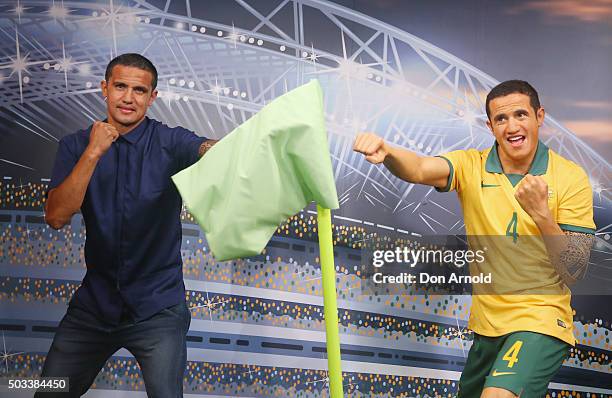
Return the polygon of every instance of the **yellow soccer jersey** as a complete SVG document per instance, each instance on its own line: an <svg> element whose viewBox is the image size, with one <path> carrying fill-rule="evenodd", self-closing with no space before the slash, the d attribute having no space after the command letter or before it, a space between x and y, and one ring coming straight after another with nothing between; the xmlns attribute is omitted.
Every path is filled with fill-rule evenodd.
<svg viewBox="0 0 612 398"><path fill-rule="evenodd" d="M571 293L551 264L537 226L514 197L515 190L523 176L503 173L497 150L497 143L492 148L480 151L474 149L453 151L440 156L448 162L451 170L447 186L439 191L456 190L463 210L467 235L473 239L486 236L495 247L485 257L493 278L496 294L478 294L478 287L474 286L471 311L468 325L474 332L486 336L494 337L517 331L532 331L556 337L574 346L572 311L570 304ZM581 167L557 154L540 141L529 174L542 176L548 184L549 192L548 205L556 222L564 230L588 233L596 232L593 218L592 191L587 175ZM470 272L475 275L484 270L485 265L471 264Z"/></svg>

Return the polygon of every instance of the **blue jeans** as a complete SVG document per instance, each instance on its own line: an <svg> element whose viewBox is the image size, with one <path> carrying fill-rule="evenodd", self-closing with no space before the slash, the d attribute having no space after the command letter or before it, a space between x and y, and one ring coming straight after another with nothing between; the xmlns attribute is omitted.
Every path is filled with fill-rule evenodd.
<svg viewBox="0 0 612 398"><path fill-rule="evenodd" d="M42 377L69 377L69 393L60 393L38 392L34 398L71 397L79 397L88 390L108 358L120 348L125 348L133 354L139 365L143 376L148 397L155 398L166 398L183 397L183 379L186 368L186 336L191 320L190 312L185 302L159 312L148 319L138 322L124 320L117 326L111 326L100 321L86 310L71 306L60 323L43 367Z"/></svg>

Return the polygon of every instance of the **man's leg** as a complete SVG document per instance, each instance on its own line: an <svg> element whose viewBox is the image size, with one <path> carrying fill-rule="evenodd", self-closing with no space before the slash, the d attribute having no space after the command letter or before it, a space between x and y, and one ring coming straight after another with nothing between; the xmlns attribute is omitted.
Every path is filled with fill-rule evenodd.
<svg viewBox="0 0 612 398"><path fill-rule="evenodd" d="M106 361L118 348L109 338L109 334L102 329L96 327L99 323L95 318L84 310L73 307L69 307L66 314L60 323L45 361L42 372L41 377L68 377L69 392L65 393L37 392L34 398L79 397L87 391L102 367Z"/></svg>
<svg viewBox="0 0 612 398"><path fill-rule="evenodd" d="M190 325L191 316L185 302L181 304L165 309L146 320L129 325L119 332L119 339L124 347L132 353L140 365L148 397L153 398L183 398L183 382L186 366L186 335Z"/></svg>
<svg viewBox="0 0 612 398"><path fill-rule="evenodd" d="M507 397L536 398L543 397L552 378L567 357L570 346L566 343L553 337L533 332L517 332L509 335L505 341L486 380L482 398L503 398Z"/></svg>

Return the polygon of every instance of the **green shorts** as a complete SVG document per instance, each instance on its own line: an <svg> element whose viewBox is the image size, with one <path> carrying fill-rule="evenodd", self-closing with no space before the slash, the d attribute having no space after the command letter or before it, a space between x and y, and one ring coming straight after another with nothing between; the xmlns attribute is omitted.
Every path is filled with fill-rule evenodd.
<svg viewBox="0 0 612 398"><path fill-rule="evenodd" d="M496 387L508 390L522 398L539 398L545 396L549 382L568 356L571 346L559 339L535 332L516 332L497 337L488 337L476 334L460 379L458 398L479 398L484 388L489 387Z"/></svg>

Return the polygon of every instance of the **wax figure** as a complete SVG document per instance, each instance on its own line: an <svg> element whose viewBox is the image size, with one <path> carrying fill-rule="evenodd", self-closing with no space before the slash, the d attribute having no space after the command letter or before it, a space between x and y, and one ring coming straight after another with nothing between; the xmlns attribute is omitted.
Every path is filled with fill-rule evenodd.
<svg viewBox="0 0 612 398"><path fill-rule="evenodd" d="M432 186L441 191L457 191L464 215L467 236L498 236L497 243L505 242L505 249L495 254L490 262L498 275L505 275L504 282L515 288L504 294L475 294L472 298L472 305L468 327L476 333L459 385L459 397L543 397L550 381L575 343L569 288L585 271L594 237L595 227L593 220L592 191L587 175L581 167L554 152L538 139L539 128L543 123L545 114L535 89L525 81L511 80L502 83L492 89L486 98L487 125L495 137L495 145L482 151L474 149L452 151L437 157L426 157L388 144L381 138L371 133L358 134L353 148L373 164L382 164L395 175L408 182ZM551 294L534 294L523 287L530 283ZM535 236L541 237L541 246L533 239L522 246L518 242Z"/></svg>

